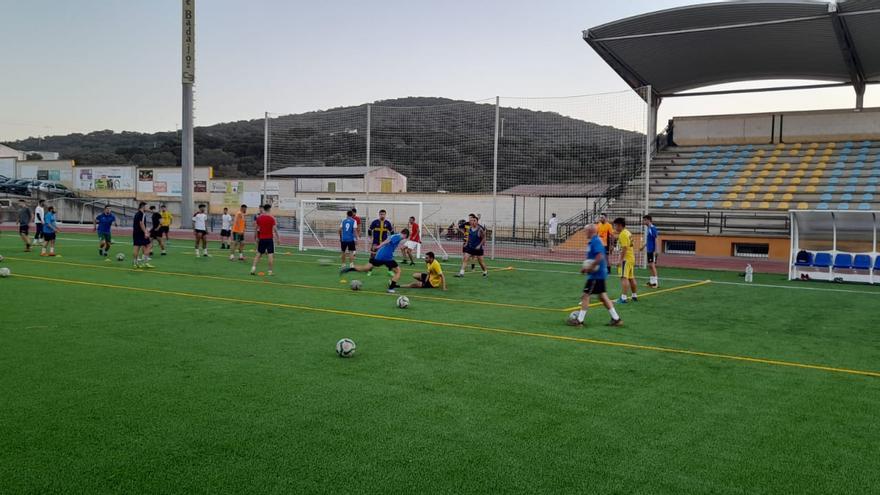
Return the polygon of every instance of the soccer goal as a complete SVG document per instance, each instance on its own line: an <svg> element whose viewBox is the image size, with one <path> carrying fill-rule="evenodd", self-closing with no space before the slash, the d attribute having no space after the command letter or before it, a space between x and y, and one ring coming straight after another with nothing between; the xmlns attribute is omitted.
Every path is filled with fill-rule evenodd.
<svg viewBox="0 0 880 495"><path fill-rule="evenodd" d="M439 206L416 201L380 201L331 199L300 199L298 219L299 251L305 251L309 249L339 250L339 227L348 210L355 209L362 222L358 227L359 251L370 252L371 238L368 233L371 224L379 218L381 210L385 210L385 218L391 225L391 231L396 233L407 227L411 216L419 226L421 244L416 247L416 256L421 258L423 252L433 251L443 259L448 259L448 253L440 240L438 227L431 224L431 217L441 210Z"/></svg>

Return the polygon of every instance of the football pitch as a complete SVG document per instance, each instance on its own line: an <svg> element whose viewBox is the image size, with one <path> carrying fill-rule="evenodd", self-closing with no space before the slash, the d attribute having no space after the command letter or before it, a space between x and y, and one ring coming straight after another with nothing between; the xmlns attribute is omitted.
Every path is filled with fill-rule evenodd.
<svg viewBox="0 0 880 495"><path fill-rule="evenodd" d="M250 263L233 262L212 242L212 258L195 258L190 241L172 240L169 256L154 258L155 270L132 271L129 240L121 234L112 253L125 252L126 262L102 261L91 235L60 233L56 259L23 252L15 232L2 232L0 251L13 275L0 281L0 481L2 493L88 492L387 493L869 493L880 487L880 324L880 287L785 281L784 276L756 274L754 284L743 284L735 273L662 268L660 290L640 288L641 302L617 306L625 326L607 328L608 314L601 306L589 310L586 328L570 328L564 322L583 288L577 265L492 261L488 279L469 271L463 279L452 278L457 259L444 263L450 291L403 289L411 307L398 310L385 273L338 275L338 254L280 248L274 277L249 277ZM346 336L359 346L353 359L338 358L333 345ZM405 268L403 282L408 280L424 264ZM363 280L364 290L350 291L347 281ZM612 279L609 292L616 298L620 284Z"/></svg>

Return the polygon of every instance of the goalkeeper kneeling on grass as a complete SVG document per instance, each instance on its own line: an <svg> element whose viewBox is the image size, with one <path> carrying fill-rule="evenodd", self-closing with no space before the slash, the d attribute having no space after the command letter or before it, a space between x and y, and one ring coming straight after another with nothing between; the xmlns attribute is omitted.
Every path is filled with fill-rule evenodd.
<svg viewBox="0 0 880 495"><path fill-rule="evenodd" d="M416 273L412 276L416 281L406 286L409 288L442 288L443 291L447 290L445 277L440 264L437 260L433 252L426 252L425 259L427 273Z"/></svg>
<svg viewBox="0 0 880 495"><path fill-rule="evenodd" d="M390 236L377 246L375 255L370 258L369 262L365 265L360 265L352 267L344 267L340 270L340 274L348 273L352 271L363 272L371 272L375 267L384 266L393 272L392 279L389 285L388 292L395 294L401 274L401 270L394 258L394 254L401 242L406 241L409 237L409 229L403 229L399 234L395 234Z"/></svg>

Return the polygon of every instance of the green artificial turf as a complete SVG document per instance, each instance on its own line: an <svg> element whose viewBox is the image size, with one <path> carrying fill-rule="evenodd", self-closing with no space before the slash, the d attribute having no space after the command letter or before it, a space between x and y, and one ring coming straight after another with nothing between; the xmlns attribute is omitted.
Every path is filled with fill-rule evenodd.
<svg viewBox="0 0 880 495"><path fill-rule="evenodd" d="M412 299L410 308L401 311L384 291L387 274L345 276L364 280L364 291L351 292L337 274L336 256L312 252L279 255L274 278L248 276L249 263L229 262L212 242L213 259L196 259L187 241L172 241L171 256L156 258L154 271L132 271L127 262L103 262L90 235L61 234L58 259L23 253L13 233L0 235L0 251L14 276L0 280L0 493L102 492L149 493L731 493L871 493L880 485L880 377L785 365L798 364L880 373L880 334L876 323L880 287L785 281L783 276L758 274L750 287L732 273L661 269L662 290L712 278L713 283L664 293L643 289L641 302L618 307L626 326L608 329L605 309L591 309L586 329L565 326L566 308L577 305L583 281L574 265L495 261L488 280L472 273L454 280L454 262L445 263L450 291L401 290ZM346 336L359 345L353 359L338 359L333 344ZM757 358L775 363L735 360L723 356ZM663 350L689 350L710 355L682 354Z"/></svg>

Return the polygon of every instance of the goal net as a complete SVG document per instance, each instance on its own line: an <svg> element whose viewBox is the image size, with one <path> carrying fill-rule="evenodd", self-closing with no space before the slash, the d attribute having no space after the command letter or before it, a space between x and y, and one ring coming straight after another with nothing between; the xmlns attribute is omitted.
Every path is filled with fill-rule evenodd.
<svg viewBox="0 0 880 495"><path fill-rule="evenodd" d="M398 233L405 228L412 230L410 226L411 218L419 228L415 255L421 258L425 252L432 251L441 259L449 259L448 244L440 241L446 233L431 219L439 210L438 206L417 201L324 200L300 200L298 217L302 219L298 224L298 243L300 251L311 249L317 249L335 252L340 251L340 224L347 216L347 211L354 210L360 219L358 227L358 253L369 253L373 239L369 232L374 221L380 226L376 230L380 236L386 236L392 233ZM381 215L390 223L390 229L386 228L384 222L379 221Z"/></svg>

